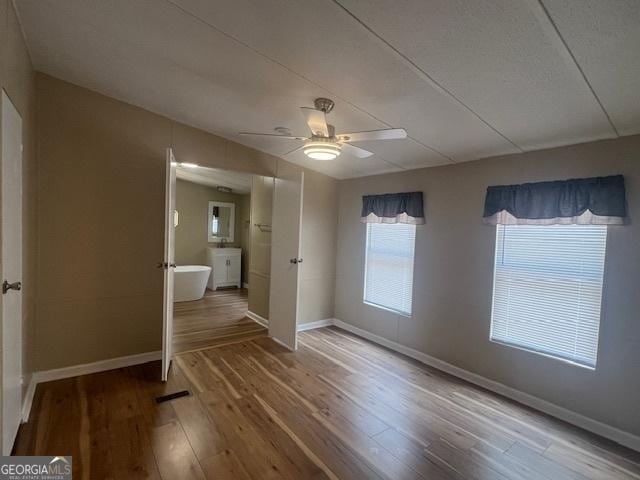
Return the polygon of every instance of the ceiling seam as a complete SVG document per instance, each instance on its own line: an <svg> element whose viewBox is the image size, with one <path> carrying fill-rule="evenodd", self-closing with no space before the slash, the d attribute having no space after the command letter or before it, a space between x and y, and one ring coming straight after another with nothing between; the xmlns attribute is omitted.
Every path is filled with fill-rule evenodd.
<svg viewBox="0 0 640 480"><path fill-rule="evenodd" d="M10 3L15 13L20 29L23 39L29 60L31 64L32 70L35 70L36 66L34 62L33 56L27 37L22 19L18 8L16 2L16 0L12 0ZM6 31L8 31L8 21L9 15L7 15L7 20Z"/></svg>
<svg viewBox="0 0 640 480"><path fill-rule="evenodd" d="M543 0L534 0L540 7L545 17L553 29L577 69L592 95L602 111L614 132L616 137L620 137L620 134L608 112L601 101L595 90L568 44L546 6L544 4Z"/></svg>
<svg viewBox="0 0 640 480"><path fill-rule="evenodd" d="M466 104L453 93L438 82L425 71L393 45L376 32L363 21L340 3L339 0L332 0L334 3L372 35L385 45L393 52L413 68L416 73L432 86L452 99L472 114L495 133L501 137L521 152L524 152L525 150L501 132Z"/></svg>
<svg viewBox="0 0 640 480"><path fill-rule="evenodd" d="M293 74L317 87L329 92L332 96L366 115L390 128L394 128L392 125L353 103L307 77L275 59L274 59L232 35L217 27L182 7L171 0L165 0L169 3L186 14L206 25L214 30L257 54ZM453 163L457 163L451 157L433 147L422 142L410 136L406 137L410 139ZM388 160L382 160L388 163Z"/></svg>

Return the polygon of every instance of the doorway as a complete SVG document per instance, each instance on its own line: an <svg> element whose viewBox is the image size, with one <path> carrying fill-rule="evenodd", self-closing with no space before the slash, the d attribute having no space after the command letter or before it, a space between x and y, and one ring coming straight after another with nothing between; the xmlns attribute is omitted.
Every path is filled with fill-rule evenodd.
<svg viewBox="0 0 640 480"><path fill-rule="evenodd" d="M249 304L261 304L261 298L268 298L269 282L253 281L254 273L259 270L265 278L269 279L270 235L263 234L271 229L271 194L264 187L274 180L246 173L202 167L191 164L177 164L176 169L175 273L173 350L176 354L267 335L266 327L248 316Z"/></svg>
<svg viewBox="0 0 640 480"><path fill-rule="evenodd" d="M163 364L168 365L172 355L234 343L268 335L291 350L296 349L296 327L298 312L298 270L301 266L300 249L303 176L298 169L276 178L182 163L177 159L170 168L176 172L172 183L167 186L167 194L174 198L167 200L167 225L173 229L173 243L165 242L165 257L173 278L173 291L170 298L165 294L165 307L172 301L171 314L164 317L172 322L163 331L172 333L163 346Z"/></svg>
<svg viewBox="0 0 640 480"><path fill-rule="evenodd" d="M22 118L3 89L1 98L2 146L1 158L2 164L2 287L2 446L3 455L10 454L21 419L22 401L22 273Z"/></svg>

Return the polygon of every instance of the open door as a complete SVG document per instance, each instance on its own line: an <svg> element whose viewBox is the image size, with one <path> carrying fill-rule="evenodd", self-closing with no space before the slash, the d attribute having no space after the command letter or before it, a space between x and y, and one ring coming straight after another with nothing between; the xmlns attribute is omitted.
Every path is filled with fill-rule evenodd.
<svg viewBox="0 0 640 480"><path fill-rule="evenodd" d="M1 189L2 241L1 276L3 297L2 302L2 455L10 455L22 416L22 294L21 290L22 270L22 119L3 89L1 103L1 142L2 182Z"/></svg>
<svg viewBox="0 0 640 480"><path fill-rule="evenodd" d="M269 335L275 340L293 351L297 348L297 336L296 332L299 306L299 270L303 261L301 257L301 233L304 172L293 172L275 178L273 204L271 270L271 277L269 311Z"/></svg>
<svg viewBox="0 0 640 480"><path fill-rule="evenodd" d="M174 222L175 202L176 172L176 163L173 154L172 149L168 147L166 158L166 177L165 200L165 224L164 255L163 262L159 265L164 271L163 314L163 333L162 356L162 380L167 382L172 355L173 317L174 279L175 257L175 226Z"/></svg>

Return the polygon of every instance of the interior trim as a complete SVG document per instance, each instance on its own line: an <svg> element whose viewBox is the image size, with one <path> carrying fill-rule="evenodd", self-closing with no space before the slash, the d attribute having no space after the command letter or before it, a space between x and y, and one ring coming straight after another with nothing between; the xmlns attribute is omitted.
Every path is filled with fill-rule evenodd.
<svg viewBox="0 0 640 480"><path fill-rule="evenodd" d="M332 318L299 325L297 331L304 331L333 325L397 352L401 353L432 367L511 399L576 426L611 440L634 450L640 452L640 437L590 418L529 394L458 367L414 349L356 327L338 319ZM116 358L33 373L24 397L22 412L22 423L28 421L37 384L50 381L99 372L155 361L161 359L161 350L140 354ZM247 317L268 327L268 321L256 314L249 311ZM272 339L280 344L276 338Z"/></svg>
<svg viewBox="0 0 640 480"><path fill-rule="evenodd" d="M296 350L292 348L280 340L275 337L271 336L268 337L279 345L290 351L294 351Z"/></svg>
<svg viewBox="0 0 640 480"><path fill-rule="evenodd" d="M321 328L334 325L335 319L331 318L327 318L329 319L324 319L316 321L299 324L297 326L297 332L300 332L314 329Z"/></svg>
<svg viewBox="0 0 640 480"><path fill-rule="evenodd" d="M252 320L266 328L268 328L269 323L268 319L266 319L255 313L250 311L247 311L246 316Z"/></svg>
<svg viewBox="0 0 640 480"><path fill-rule="evenodd" d="M627 447L640 452L640 437L585 416L537 397L458 367L414 349L356 327L335 318L333 325L355 334L373 342L410 357L432 367L530 407L578 427L606 438Z"/></svg>
<svg viewBox="0 0 640 480"><path fill-rule="evenodd" d="M22 414L22 423L28 422L37 384L66 378L95 373L141 364L153 361L160 360L162 355L162 351L154 351L145 353L107 359L85 364L76 365L50 370L33 372L23 401Z"/></svg>

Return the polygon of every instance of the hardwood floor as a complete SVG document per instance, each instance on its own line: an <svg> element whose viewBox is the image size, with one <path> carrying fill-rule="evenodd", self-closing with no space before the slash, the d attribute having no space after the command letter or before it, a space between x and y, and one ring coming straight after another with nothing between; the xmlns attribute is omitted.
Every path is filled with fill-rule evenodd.
<svg viewBox="0 0 640 480"><path fill-rule="evenodd" d="M236 342L240 340L253 338L266 335L267 329L246 317L248 306L248 291L244 289L228 289L215 291L207 290L204 297L200 300L188 302L182 302L174 304L174 324L173 347L174 353L196 350L225 343Z"/></svg>
<svg viewBox="0 0 640 480"><path fill-rule="evenodd" d="M91 479L384 479L581 480L640 479L640 453L636 453L418 363L333 327L301 333L298 352L289 352L267 337L177 355L168 384L158 382L158 362L38 385L30 422L20 428L16 454L73 454L74 478ZM154 396L188 387L194 395L159 404L154 403Z"/></svg>

